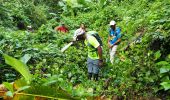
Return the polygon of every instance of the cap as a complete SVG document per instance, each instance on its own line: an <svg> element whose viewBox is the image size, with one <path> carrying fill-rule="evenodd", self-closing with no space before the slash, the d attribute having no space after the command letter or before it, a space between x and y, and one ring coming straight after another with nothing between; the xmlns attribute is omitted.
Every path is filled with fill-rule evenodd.
<svg viewBox="0 0 170 100"><path fill-rule="evenodd" d="M74 32L74 35L73 40L76 40L78 36L85 34L85 30L84 30L80 28L78 29Z"/></svg>
<svg viewBox="0 0 170 100"><path fill-rule="evenodd" d="M113 19L111 22L110 20L110 25L115 25L116 23Z"/></svg>
<svg viewBox="0 0 170 100"><path fill-rule="evenodd" d="M81 29L77 29L75 32L76 36L82 35L86 32L84 30L80 28Z"/></svg>

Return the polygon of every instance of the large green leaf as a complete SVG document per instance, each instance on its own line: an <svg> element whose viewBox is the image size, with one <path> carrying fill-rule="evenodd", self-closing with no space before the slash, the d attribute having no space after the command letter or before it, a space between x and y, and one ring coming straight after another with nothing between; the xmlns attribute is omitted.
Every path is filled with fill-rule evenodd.
<svg viewBox="0 0 170 100"><path fill-rule="evenodd" d="M19 92L27 89L31 87L29 86L24 86L20 88L15 92Z"/></svg>
<svg viewBox="0 0 170 100"><path fill-rule="evenodd" d="M170 71L170 66L162 66L164 67L160 68L160 73L165 73Z"/></svg>
<svg viewBox="0 0 170 100"><path fill-rule="evenodd" d="M161 84L164 88L164 90L169 90L170 88L170 83L168 82L162 82Z"/></svg>
<svg viewBox="0 0 170 100"><path fill-rule="evenodd" d="M11 66L23 76L28 83L29 83L31 79L31 75L27 66L22 62L21 61L14 58L5 54L3 54L3 55L5 59L5 63Z"/></svg>
<svg viewBox="0 0 170 100"><path fill-rule="evenodd" d="M7 82L3 82L3 84L7 89L13 93L14 92L13 88L13 85L12 84Z"/></svg>
<svg viewBox="0 0 170 100"><path fill-rule="evenodd" d="M170 64L166 61L161 61L157 63L156 64L156 65L161 66L167 65Z"/></svg>

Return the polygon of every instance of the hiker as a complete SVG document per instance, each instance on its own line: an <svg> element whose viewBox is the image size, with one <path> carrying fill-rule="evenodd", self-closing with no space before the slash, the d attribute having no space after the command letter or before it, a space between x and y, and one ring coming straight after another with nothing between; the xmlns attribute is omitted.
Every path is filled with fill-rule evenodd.
<svg viewBox="0 0 170 100"><path fill-rule="evenodd" d="M55 30L59 32L66 33L69 31L68 29L64 24L63 22L61 25L61 26L56 27Z"/></svg>
<svg viewBox="0 0 170 100"><path fill-rule="evenodd" d="M121 39L120 40L121 36L121 31L119 27L116 27L116 22L112 20L111 22L110 20L110 26L108 40L108 46L110 50L110 62L113 64L115 54L119 43L120 43Z"/></svg>
<svg viewBox="0 0 170 100"><path fill-rule="evenodd" d="M102 65L103 65L102 52L102 46L101 39L99 42L99 37L100 39L99 35L97 39L97 37L95 37L99 34L97 32L93 31L86 32L84 31L76 31L78 32L74 34L77 34L75 38L76 38L77 42L78 41L84 40L85 45L87 46L88 52L87 67L88 65L88 79L92 80L90 79L92 79L92 76L94 80L97 81L98 79L99 70ZM96 34L97 34L96 36L95 34Z"/></svg>

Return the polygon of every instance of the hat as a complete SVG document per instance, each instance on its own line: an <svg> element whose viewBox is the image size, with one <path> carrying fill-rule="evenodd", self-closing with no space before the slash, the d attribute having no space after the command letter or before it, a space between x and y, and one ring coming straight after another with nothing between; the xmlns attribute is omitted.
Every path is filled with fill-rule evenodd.
<svg viewBox="0 0 170 100"><path fill-rule="evenodd" d="M85 30L84 30L80 28L78 29L74 32L74 35L73 40L76 40L78 36L80 36L84 34L85 34Z"/></svg>
<svg viewBox="0 0 170 100"><path fill-rule="evenodd" d="M111 22L110 20L110 25L115 25L116 23L113 19Z"/></svg>
<svg viewBox="0 0 170 100"><path fill-rule="evenodd" d="M80 28L81 29L77 29L75 32L76 36L82 35L86 32L84 30Z"/></svg>
<svg viewBox="0 0 170 100"><path fill-rule="evenodd" d="M33 27L30 25L26 27L29 28L29 29Z"/></svg>

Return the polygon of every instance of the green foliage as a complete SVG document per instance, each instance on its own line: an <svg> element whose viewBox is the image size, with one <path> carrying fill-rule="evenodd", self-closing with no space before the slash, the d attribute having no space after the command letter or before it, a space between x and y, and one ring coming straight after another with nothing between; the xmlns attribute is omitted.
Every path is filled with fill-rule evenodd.
<svg viewBox="0 0 170 100"><path fill-rule="evenodd" d="M3 82L4 86L10 91L13 93L14 92L13 85L7 82Z"/></svg>
<svg viewBox="0 0 170 100"><path fill-rule="evenodd" d="M25 64L20 61L5 54L3 54L3 55L5 59L5 63L13 67L13 68L19 72L21 73L19 74L22 74L24 78L25 78L28 83L29 83L31 79L31 75L28 68Z"/></svg>
<svg viewBox="0 0 170 100"><path fill-rule="evenodd" d="M51 15L46 13L49 11L50 4L49 7L44 4L39 3L35 3L37 2L33 0L27 1L29 0L14 0L12 1L1 1L1 9L0 11L2 11L1 14L2 14L1 19L3 19L4 20L2 24L4 26L10 27L17 26L17 24L21 22L25 24L26 25L31 25L35 27L36 28L40 27L41 25L46 23L48 18L52 17L50 16Z"/></svg>
<svg viewBox="0 0 170 100"><path fill-rule="evenodd" d="M39 81L38 83L33 80L34 81L29 80L31 82L30 86L22 86L23 82L21 81L16 81L15 85L16 84L20 87L17 91L17 92L25 90L24 91L27 93L32 94L32 95L29 96L35 96L34 94L36 94L36 97L39 96L39 97L44 96L46 97L44 98L50 98L55 97L65 99L77 99L68 94L67 91L72 92L73 91L72 88L73 88L71 84L66 84L66 80L65 82L63 79L56 76L54 76L52 77L47 79L43 78L38 80ZM16 59L4 54L5 59L7 64L9 64L12 66L24 76L26 81L28 81L28 75L24 74L27 72L28 73L25 66L18 60L16 60ZM7 96L13 96L14 90L12 84L5 82L3 83L8 90ZM81 87L80 87L76 90L78 91L74 91L74 96L79 96L83 97L84 95L88 95L81 91L86 91ZM17 69L16 66L19 68L21 69L19 70ZM67 90L66 92L65 90L66 88ZM48 87L51 86L53 87ZM11 65L12 63L13 65ZM61 85L61 89L60 87ZM22 70L23 69L25 70ZM36 76L35 77L36 79ZM49 97L50 96L52 97Z"/></svg>
<svg viewBox="0 0 170 100"><path fill-rule="evenodd" d="M160 77L161 81L160 85L163 86L159 89L163 89L162 88L166 91L170 89L170 76L169 78L170 74L169 75L170 71L170 63L166 61L161 61L157 63L157 65L160 69Z"/></svg>
<svg viewBox="0 0 170 100"><path fill-rule="evenodd" d="M170 28L169 19L170 12L169 8L170 2L167 0L121 0L98 0L100 1L92 0L63 0L65 1L53 0L49 1L43 0L14 0L7 2L3 1L0 7L1 22L2 24L0 35L0 48L2 52L22 60L18 63L25 63L29 67L31 72L33 75L30 88L23 88L24 94L32 94L31 97L38 95L41 96L48 96L53 98L57 97L62 98L72 98L77 97L84 98L102 94L109 96L115 95L122 96L126 99L134 99L134 96L160 96L157 94L164 95L160 91L164 89L169 94L169 70L169 58L167 57L169 53L169 44L170 40L169 29ZM103 53L105 64L103 68L101 68L100 75L100 80L97 82L89 81L87 78L86 58L87 54L85 46L81 43L77 43L68 49L64 54L60 52L61 48L72 40L74 30L78 28L81 23L83 23L87 26L87 30L94 30L98 31L103 41ZM109 63L109 57L107 43L108 31L109 27L108 24L110 20L115 20L122 31L122 41L118 48L118 51L115 58L115 61L113 65ZM20 20L28 25L31 24L38 29L33 33L26 31L14 31L13 29L3 28L7 26L16 25ZM53 30L54 26L59 25L59 21L64 22L69 27L70 33L64 35L56 32ZM4 63L3 58L0 68L3 73L10 77L9 72L5 72L5 67L8 71L9 66ZM107 88L104 88L106 79L110 79ZM134 42L140 33L143 37L138 38L139 42ZM15 65L13 61L17 61L13 59L10 63L10 65ZM18 78L18 73L12 73ZM28 86L25 84L20 86L21 90L23 86ZM130 48L124 49L128 44ZM95 93L92 88L96 88Z"/></svg>

